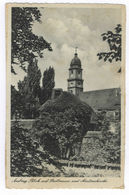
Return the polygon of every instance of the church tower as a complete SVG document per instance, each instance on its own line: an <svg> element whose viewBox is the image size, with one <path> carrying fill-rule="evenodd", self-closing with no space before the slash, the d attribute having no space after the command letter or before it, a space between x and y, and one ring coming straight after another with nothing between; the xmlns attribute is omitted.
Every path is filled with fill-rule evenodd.
<svg viewBox="0 0 129 195"><path fill-rule="evenodd" d="M83 92L83 84L82 73L81 62L79 58L78 59L77 49L76 47L74 57L71 62L69 70L68 88L68 92L72 93L73 94L79 96L80 93Z"/></svg>

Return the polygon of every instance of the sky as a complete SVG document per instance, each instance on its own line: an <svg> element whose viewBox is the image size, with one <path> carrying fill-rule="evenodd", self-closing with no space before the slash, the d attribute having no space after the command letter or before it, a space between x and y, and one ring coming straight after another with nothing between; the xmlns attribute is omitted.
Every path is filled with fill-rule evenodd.
<svg viewBox="0 0 129 195"><path fill-rule="evenodd" d="M63 90L67 90L68 69L69 69L71 60L74 56L75 51L75 47L78 47L78 56L80 59L82 64L84 84L83 85L85 91L104 89L109 88L120 87L120 75L121 74L117 73L121 62L115 62L111 63L107 62L106 63L102 60L98 60L97 53L104 51L108 51L109 49L107 42L102 41L101 34L109 30L113 31L117 24L121 24L121 10L118 8L68 8L40 8L42 16L42 23L34 22L33 28L33 32L38 35L43 37L47 41L51 44L53 51L51 52L47 50L47 49L43 51L43 58L38 58L38 66L43 74L44 70L50 66L54 67L55 71L55 88L62 88ZM18 81L23 79L25 74L21 69L17 68L16 67L17 75L12 75L12 84L17 85Z"/></svg>

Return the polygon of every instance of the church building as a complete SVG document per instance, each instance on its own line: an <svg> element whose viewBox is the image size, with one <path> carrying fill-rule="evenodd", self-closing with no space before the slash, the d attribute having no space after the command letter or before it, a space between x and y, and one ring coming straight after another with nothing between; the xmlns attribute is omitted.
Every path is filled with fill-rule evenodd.
<svg viewBox="0 0 129 195"><path fill-rule="evenodd" d="M120 122L121 118L121 92L120 88L111 88L98 90L90 91L83 91L83 79L82 75L83 71L81 61L78 56L77 52L77 48L76 48L74 56L70 63L70 66L68 70L69 72L69 76L67 80L68 88L67 86L67 91L72 94L78 96L79 99L87 104L92 107L92 108L95 112L96 113L104 112L106 115L107 120L109 120L111 124L112 125L116 123ZM60 95L63 91L63 90L59 88L60 89L54 89L52 95L52 99L54 99Z"/></svg>
<svg viewBox="0 0 129 195"><path fill-rule="evenodd" d="M68 85L68 92L69 92L79 97L82 101L87 103L88 105L92 107L95 112L100 112L104 111L109 118L109 119L117 121L116 120L120 121L121 109L121 92L120 88L115 88L105 89L90 91L83 91L83 82L82 73L83 71L81 61L78 56L77 52L77 48L76 48L74 56L70 64L69 72Z"/></svg>

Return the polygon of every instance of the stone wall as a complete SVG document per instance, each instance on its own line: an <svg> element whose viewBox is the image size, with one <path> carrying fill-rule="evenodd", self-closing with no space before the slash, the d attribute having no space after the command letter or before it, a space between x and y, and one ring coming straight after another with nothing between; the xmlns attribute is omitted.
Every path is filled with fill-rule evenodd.
<svg viewBox="0 0 129 195"><path fill-rule="evenodd" d="M101 138L100 140L101 134L102 133L98 133L94 132L93 133L84 137L83 140L81 149L81 153L80 155L84 161L88 162L89 163L93 162L96 163L102 163L106 162L104 160L102 148L101 143Z"/></svg>

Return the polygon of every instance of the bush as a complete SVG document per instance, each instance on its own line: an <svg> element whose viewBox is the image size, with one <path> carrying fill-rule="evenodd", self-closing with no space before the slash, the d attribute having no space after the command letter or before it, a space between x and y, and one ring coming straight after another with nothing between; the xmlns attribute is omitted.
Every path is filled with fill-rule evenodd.
<svg viewBox="0 0 129 195"><path fill-rule="evenodd" d="M40 119L38 119L35 123L33 127L33 133L34 135L37 139L50 154L54 155L59 158L69 159L72 156L76 155L77 152L76 149L78 146L78 153L80 149L83 137L89 129L90 127L90 121L91 115L93 111L87 104L81 101L75 96L69 93L65 92L64 92L56 99L47 101L40 109Z"/></svg>
<svg viewBox="0 0 129 195"><path fill-rule="evenodd" d="M30 130L26 129L25 129L21 126L19 122L14 122L11 128L11 176L16 177L30 177L43 176L46 174L52 174L51 171L48 170L47 165L52 165L56 168L58 175L62 172L62 168L56 163L56 159L52 156L47 153L42 147L34 138L31 134Z"/></svg>
<svg viewBox="0 0 129 195"><path fill-rule="evenodd" d="M101 132L103 133L102 136L103 134L102 140L103 138L103 147L104 151L103 153L107 161L107 162L112 163L119 163L120 165L121 157L121 136L120 127L120 123L116 123L116 131L113 133L109 131L105 132Z"/></svg>
<svg viewBox="0 0 129 195"><path fill-rule="evenodd" d="M27 129L23 129L19 122L16 122L12 125L11 130L11 176L36 176L42 174L41 161L41 156L42 154L40 152L36 151L37 145L39 143L34 142L31 138L29 133ZM41 168L37 168L38 165Z"/></svg>
<svg viewBox="0 0 129 195"><path fill-rule="evenodd" d="M99 130L101 133L98 137L85 138L84 142L82 146L81 155L84 159L84 160L88 162L101 163L99 164L107 163L111 163L120 164L121 158L121 139L120 126L120 122L117 121L115 124L115 132L111 132L110 129L110 125L109 121L107 121L105 116L105 112L98 114L98 118Z"/></svg>

